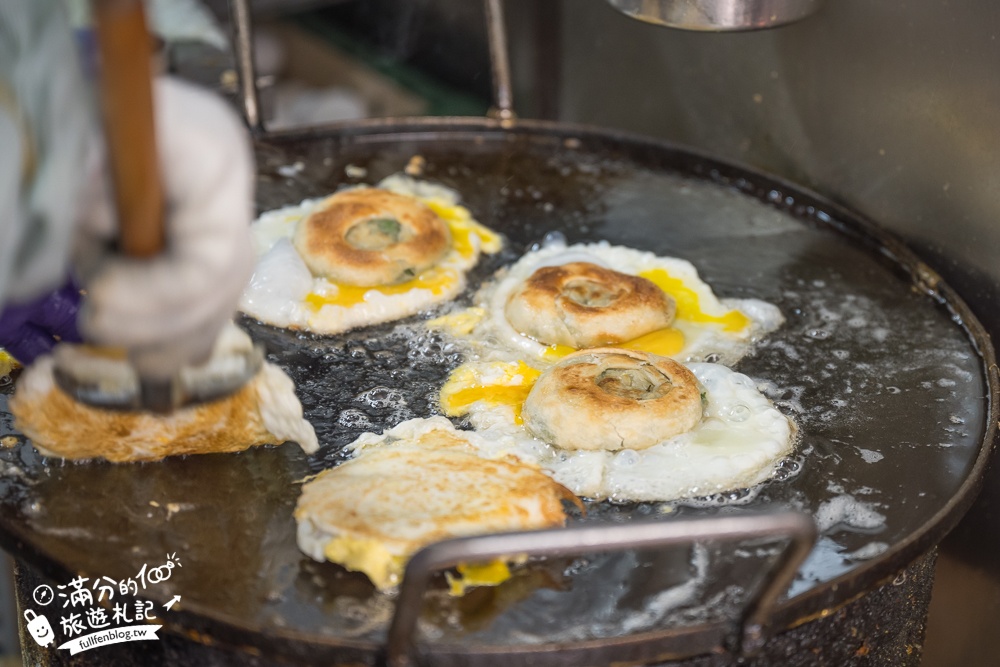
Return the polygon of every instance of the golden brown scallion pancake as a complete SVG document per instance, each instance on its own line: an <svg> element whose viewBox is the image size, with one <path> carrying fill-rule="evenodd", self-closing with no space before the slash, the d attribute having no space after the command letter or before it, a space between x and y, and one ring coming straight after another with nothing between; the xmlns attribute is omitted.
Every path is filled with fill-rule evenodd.
<svg viewBox="0 0 1000 667"><path fill-rule="evenodd" d="M53 379L53 359L43 356L21 375L9 404L17 428L30 438L34 446L44 455L75 459L103 458L115 462L159 460L167 456L241 451L253 446L295 441L309 454L319 447L310 424L302 418L302 408L295 396L293 382L277 367L266 363L250 383L238 392L221 400L176 411L170 415L102 410L77 402L58 388Z"/></svg>
<svg viewBox="0 0 1000 667"><path fill-rule="evenodd" d="M406 317L454 298L466 287L466 273L478 262L482 253L493 254L502 249L502 237L477 222L470 211L459 203L459 194L451 189L398 174L381 181L377 187L355 187L321 200L310 200L264 213L250 226L259 262L240 302L242 312L275 326L329 334Z"/></svg>
<svg viewBox="0 0 1000 667"><path fill-rule="evenodd" d="M345 284L363 286L388 285L406 281L438 263L451 247L451 236L447 224L430 208L418 199L376 188L356 188L335 194L322 203L318 209L298 224L293 240L294 245L313 274Z"/></svg>
<svg viewBox="0 0 1000 667"><path fill-rule="evenodd" d="M380 436L365 434L352 445L357 457L318 475L305 484L295 514L298 524L298 545L315 560L329 560L366 574L380 590L398 584L407 561L414 552L433 542L461 536L562 526L565 521L564 500L580 503L572 493L536 468L513 459L492 459L477 455L476 434L457 430L443 417L409 420Z"/></svg>
<svg viewBox="0 0 1000 667"><path fill-rule="evenodd" d="M670 326L675 314L675 301L649 280L586 262L572 262L562 265L541 267L509 295L505 307L505 316L515 329L545 345L555 344L569 346L577 349L596 347L624 342Z"/></svg>
<svg viewBox="0 0 1000 667"><path fill-rule="evenodd" d="M525 400L522 413L525 425L536 437L561 448L572 450L598 450L643 449L691 430L702 419L702 400L698 381L687 368L672 359L643 352L610 348L596 348L571 354L541 374Z"/></svg>

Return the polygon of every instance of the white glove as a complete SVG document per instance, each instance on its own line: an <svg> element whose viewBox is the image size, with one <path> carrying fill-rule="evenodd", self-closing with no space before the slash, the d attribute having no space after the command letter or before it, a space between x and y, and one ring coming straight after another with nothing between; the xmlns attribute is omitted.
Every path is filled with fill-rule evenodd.
<svg viewBox="0 0 1000 667"><path fill-rule="evenodd" d="M0 0L0 135L0 202L0 301L27 301L60 286L65 280L82 179L81 174L95 130L85 83L79 70L73 38L61 0Z"/></svg>
<svg viewBox="0 0 1000 667"><path fill-rule="evenodd" d="M88 294L78 321L83 337L99 345L126 348L140 373L161 379L173 376L182 366L207 360L220 329L233 316L237 301L253 270L253 255L249 227L253 214L253 159L247 132L235 113L212 93L164 76L154 83L154 104L157 146L166 202L166 251L151 260L130 259L106 252L108 240L115 236L108 196L97 192L82 226L76 253L77 266Z"/></svg>

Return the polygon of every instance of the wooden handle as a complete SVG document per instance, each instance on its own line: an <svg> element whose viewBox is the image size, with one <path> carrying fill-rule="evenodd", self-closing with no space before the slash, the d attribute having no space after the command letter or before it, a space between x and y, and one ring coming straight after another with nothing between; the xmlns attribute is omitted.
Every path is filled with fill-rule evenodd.
<svg viewBox="0 0 1000 667"><path fill-rule="evenodd" d="M100 88L105 134L120 228L120 251L129 256L143 258L159 254L164 246L164 202L156 150L152 93L152 66L153 42L147 28L142 0L93 0L92 4L100 64Z"/></svg>

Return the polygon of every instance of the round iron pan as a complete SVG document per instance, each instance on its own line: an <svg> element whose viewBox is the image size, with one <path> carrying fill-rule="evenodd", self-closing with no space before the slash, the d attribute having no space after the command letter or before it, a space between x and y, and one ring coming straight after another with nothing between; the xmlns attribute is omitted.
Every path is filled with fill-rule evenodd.
<svg viewBox="0 0 1000 667"><path fill-rule="evenodd" d="M805 623L873 589L939 541L964 513L978 490L996 433L997 372L989 340L966 305L902 244L873 224L799 187L676 146L603 130L522 120L511 128L479 118L368 122L301 134L271 135L258 140L258 207L266 210L327 194L343 184L374 181L402 169L414 154L426 158L425 178L457 188L478 219L508 235L506 253L484 261L471 278L474 285L550 231L562 231L571 241L599 239L690 259L720 296L762 298L780 306L789 321L736 368L771 385L768 392L801 426L802 472L786 481L768 484L747 504L719 507L675 507L675 516L733 513L777 506L814 513L839 495L852 494L886 517L866 531L838 524L827 529L774 618L776 630ZM363 600L372 593L367 583L333 565L312 563L296 550L292 512L302 478L338 460L337 449L363 430L359 413L377 429L433 411L433 389L460 358L441 338L412 345L382 326L330 338L305 336L243 322L298 383L300 398L326 447L310 460L293 446L257 449L240 454L177 458L154 464L67 463L43 459L26 442L0 453L7 474L0 479L0 538L4 547L59 582L77 575L124 578L176 551L184 564L169 581L144 594L159 601L181 594L183 603L160 616L168 631L292 662L376 662L380 636L348 638L329 635L345 598ZM715 650L731 632L732 619L712 618L680 627L670 623L632 635L545 641L559 621L529 596L486 593L470 608L446 609L460 619L443 641L423 647L434 664L503 664L530 658L534 664L580 665L676 658ZM559 586L573 594L576 608L600 601L614 584L649 589L649 569L624 582L600 582L578 566ZM520 615L528 619L541 637L536 643L501 645L482 639ZM603 506L593 520L626 521L656 513L656 505ZM400 392L408 403L366 405L356 398L374 387L376 400ZM0 395L0 436L20 437ZM885 547L868 560L843 557L876 541ZM363 179L345 176L348 164L367 170Z"/></svg>

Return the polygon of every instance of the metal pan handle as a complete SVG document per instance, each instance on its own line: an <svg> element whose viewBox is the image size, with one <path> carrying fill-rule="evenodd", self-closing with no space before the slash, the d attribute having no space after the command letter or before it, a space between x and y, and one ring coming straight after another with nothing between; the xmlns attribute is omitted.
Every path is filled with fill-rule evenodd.
<svg viewBox="0 0 1000 667"><path fill-rule="evenodd" d="M477 562L515 554L535 556L577 556L597 552L614 552L665 546L691 544L701 541L733 541L764 538L786 538L788 542L767 572L762 583L748 601L739 620L735 650L744 655L751 655L760 650L769 638L770 618L781 594L786 591L799 567L811 550L817 536L816 524L807 516L796 511L683 520L638 522L621 525L585 525L562 529L517 532L458 538L429 545L415 554L407 565L387 638L386 661L389 667L413 667L415 646L414 636L424 593L434 572L466 562Z"/></svg>
<svg viewBox="0 0 1000 667"><path fill-rule="evenodd" d="M229 10L233 33L234 49L239 81L240 96L245 120L255 135L267 134L260 108L253 48L253 24L249 0L229 0ZM502 4L502 0L484 0L493 84L493 105L488 116L503 121L513 121L516 117L513 108L511 78L506 30Z"/></svg>

